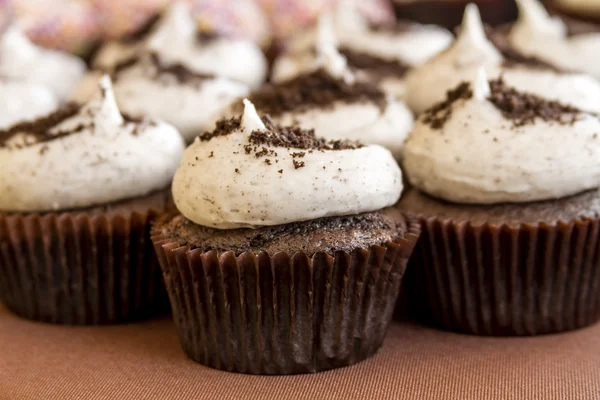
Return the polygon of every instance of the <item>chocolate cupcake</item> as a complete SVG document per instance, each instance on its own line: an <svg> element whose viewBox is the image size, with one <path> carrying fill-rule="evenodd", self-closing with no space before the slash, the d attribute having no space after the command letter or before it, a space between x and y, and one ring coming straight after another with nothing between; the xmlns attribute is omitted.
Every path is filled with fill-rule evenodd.
<svg viewBox="0 0 600 400"><path fill-rule="evenodd" d="M47 116L28 123L22 123L0 132L0 258L0 297L8 308L19 315L31 319L62 324L99 324L123 322L150 316L164 311L166 296L149 237L149 227L152 219L168 209L170 204L170 182L185 146L178 132L170 125L152 119L136 120L121 114L115 102L109 78L103 77L97 95L85 106L69 105Z"/></svg>
<svg viewBox="0 0 600 400"><path fill-rule="evenodd" d="M455 87L475 74L477 69L483 64L490 77L502 77L509 86L569 105L591 112L600 111L600 82L586 74L571 72L562 69L541 59L529 55L512 46L505 36L498 31L485 31L476 6L471 3L466 9L464 19L457 38L450 48L409 73L406 79L407 94L405 98L407 105L417 114L444 100L447 91Z"/></svg>
<svg viewBox="0 0 600 400"><path fill-rule="evenodd" d="M370 81L362 81L349 69L345 58L337 52L333 45L324 45L319 48L319 53L305 69L297 68L296 75L285 81L268 84L250 94L249 99L263 112L269 115L274 123L285 126L296 124L301 127L314 129L316 136L331 140L358 140L364 143L381 145L389 149L396 158L400 158L403 143L413 125L413 115L401 100L386 94ZM244 105L240 97L222 116L229 117L239 115L243 112Z"/></svg>
<svg viewBox="0 0 600 400"><path fill-rule="evenodd" d="M387 93L401 97L405 94L404 77L408 71L446 48L452 41L452 34L444 29L434 26L427 26L406 22L400 22L394 25L373 26L368 23L355 8L341 2L333 15L324 14L319 18L318 23L314 29L293 39L289 45L286 52L275 61L272 78L277 81L285 77L286 70L295 66L312 63L322 41L332 42L347 59L350 67L364 78L372 81Z"/></svg>
<svg viewBox="0 0 600 400"><path fill-rule="evenodd" d="M15 26L10 26L0 34L0 77L4 80L41 87L51 91L58 102L66 99L86 70L85 62L77 57L60 51L43 48L35 45Z"/></svg>
<svg viewBox="0 0 600 400"><path fill-rule="evenodd" d="M152 237L163 272L183 350L192 360L218 369L253 374L287 374L315 372L350 365L373 355L381 345L391 318L406 263L418 236L419 226L391 206L397 202L402 189L401 171L389 151L377 145L363 146L349 141L329 141L315 137L313 131L275 125L266 117L260 118L250 101L246 101L244 116L220 121L215 130L201 136L187 149L173 182L174 201L181 214L161 218L155 224Z"/></svg>
<svg viewBox="0 0 600 400"><path fill-rule="evenodd" d="M519 10L519 18L511 27L508 35L508 39L511 45L525 55L533 56L564 69L590 74L596 78L600 78L600 64L597 56L600 52L600 29L581 29L558 16L551 16L537 0L518 0Z"/></svg>
<svg viewBox="0 0 600 400"><path fill-rule="evenodd" d="M448 94L447 99L423 113L406 143L404 164L408 179L414 187L399 202L400 209L420 219L423 233L411 263L411 302L417 305L422 318L444 329L484 335L531 335L564 331L583 327L600 320L600 260L596 252L599 247L600 171L598 164L600 153L600 119L597 115L511 88L500 79L488 81L482 69L474 83L464 83Z"/></svg>

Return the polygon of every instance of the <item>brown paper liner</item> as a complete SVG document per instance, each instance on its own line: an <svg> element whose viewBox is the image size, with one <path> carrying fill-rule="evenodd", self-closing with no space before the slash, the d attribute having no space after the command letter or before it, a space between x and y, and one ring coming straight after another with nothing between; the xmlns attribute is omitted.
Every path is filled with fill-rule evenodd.
<svg viewBox="0 0 600 400"><path fill-rule="evenodd" d="M303 253L291 255L281 252L271 256L265 252L257 254L246 252L236 257L233 252L218 253L179 245L171 240L158 234L152 237L169 294L174 318L184 352L193 360L216 369L253 374L290 374L315 372L351 365L372 355L380 348L391 319L406 264L419 235L419 223L413 222L404 239L367 249L357 249L350 253L339 251L334 254L316 253L312 258Z"/></svg>
<svg viewBox="0 0 600 400"><path fill-rule="evenodd" d="M80 212L70 212L42 214L0 214L0 298L10 310L23 317L39 321L61 324L86 325L119 323L144 318L163 313L168 310L168 299L150 238L150 222L158 216L158 211L151 210L145 213L134 212L128 215L121 214L108 217L103 215Z"/></svg>
<svg viewBox="0 0 600 400"><path fill-rule="evenodd" d="M560 332L584 327L600 320L600 266L599 219L584 219L566 223L530 225L526 224L516 227L491 225L473 226L468 223L458 223L430 218L422 218L422 235L410 263L410 272L406 279L411 295L411 302L417 306L416 315L439 327L454 331L484 335L534 335Z"/></svg>

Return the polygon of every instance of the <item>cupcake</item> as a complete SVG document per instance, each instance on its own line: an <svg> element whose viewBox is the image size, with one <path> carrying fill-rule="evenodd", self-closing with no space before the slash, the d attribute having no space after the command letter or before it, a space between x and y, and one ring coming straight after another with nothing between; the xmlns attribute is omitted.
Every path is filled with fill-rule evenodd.
<svg viewBox="0 0 600 400"><path fill-rule="evenodd" d="M600 118L596 115L510 87L501 79L488 80L480 69L474 82L461 84L449 93L446 100L425 111L417 121L404 149L404 168L412 187L399 202L400 209L421 220L423 233L411 263L411 302L417 305L422 318L444 329L483 335L531 335L559 332L583 327L600 320L600 278L597 251L600 244L598 234L600 226Z"/></svg>
<svg viewBox="0 0 600 400"><path fill-rule="evenodd" d="M384 91L397 96L404 96L404 76L411 68L422 63L448 46L452 40L452 35L447 31L438 27L421 25L413 23L401 22L391 26L386 25L376 26L369 25L352 7L348 7L342 2L333 16L325 14L320 17L317 25L313 31L298 37L290 43L287 51L274 62L272 77L275 81L286 79L290 69L312 63L320 41L325 37L333 39L340 52L346 57L350 66L362 75L378 84Z"/></svg>
<svg viewBox="0 0 600 400"><path fill-rule="evenodd" d="M512 46L524 54L533 56L562 68L585 73L600 78L600 64L597 56L600 51L600 29L581 33L570 30L569 25L559 17L549 15L541 4L536 0L519 0L519 17L510 30L508 38Z"/></svg>
<svg viewBox="0 0 600 400"><path fill-rule="evenodd" d="M174 201L180 213L163 217L155 222L152 238L163 272L183 350L191 359L208 366L229 371L257 374L286 374L315 372L350 365L373 355L381 345L391 318L406 263L418 236L419 224L405 218L394 206L402 191L401 171L389 151L377 145L364 146L350 141L329 141L315 137L313 131L273 124L268 117L260 118L251 103L246 100L243 117L220 120L215 130L199 136L185 152L173 182Z"/></svg>
<svg viewBox="0 0 600 400"><path fill-rule="evenodd" d="M243 72L255 85L263 81L265 70L262 60L257 64L255 56L246 43L238 45L216 38L211 39L206 47L202 44L206 39L198 39L196 27L184 3L178 2L170 10L146 41L144 51L138 51L135 56L117 65L112 72L116 98L123 111L134 116L149 115L163 120L175 126L187 141L191 141L198 132L207 129L214 120L214 114L220 113L237 98L247 95L249 88L247 84L231 79L232 75ZM87 92L86 84L82 83L82 92ZM86 98L81 93L76 98Z"/></svg>
<svg viewBox="0 0 600 400"><path fill-rule="evenodd" d="M249 97L250 101L271 118L274 123L285 126L296 124L303 128L314 129L316 136L331 140L357 140L370 144L378 144L389 149L398 160L401 156L402 146L413 125L413 116L403 102L390 95L386 94L371 82L361 82L348 67L346 59L338 53L334 46L322 45L318 55L313 58L313 63L304 70L297 70L298 75L286 81L266 85L251 93ZM225 113L224 117L240 116L244 108L242 99L238 99Z"/></svg>
<svg viewBox="0 0 600 400"><path fill-rule="evenodd" d="M189 1L176 0L166 11L164 15L153 18L135 35L116 41L109 42L100 49L93 62L94 67L106 71L110 71L120 64L130 59L140 52L145 52L149 46L154 51L158 47L165 62L172 64L183 63L193 70L202 73L222 76L252 87L257 87L265 80L267 72L266 60L259 47L249 39L228 37L210 31L200 30L192 14Z"/></svg>
<svg viewBox="0 0 600 400"><path fill-rule="evenodd" d="M47 87L26 82L0 78L0 92L2 95L0 98L0 129L5 129L19 122L32 119L49 113L55 110L59 105L59 101L53 92Z"/></svg>
<svg viewBox="0 0 600 400"><path fill-rule="evenodd" d="M447 91L473 76L480 65L484 65L490 77L502 76L506 84L551 100L555 100L587 111L596 112L600 111L600 83L591 76L565 71L540 59L523 54L496 35L487 37L476 6L471 3L466 9L464 19L457 39L450 48L408 74L406 81L407 95L405 99L409 107L416 113L420 113L437 103L443 101Z"/></svg>
<svg viewBox="0 0 600 400"><path fill-rule="evenodd" d="M40 321L64 324L99 324L123 322L154 315L164 309L166 299L154 253L149 240L149 225L152 219L173 205L170 199L170 183L184 149L184 144L176 128L154 119L135 119L119 112L108 77L103 77L95 97L84 106L68 105L51 114L31 122L17 124L0 133L0 269L0 297L8 308L20 316Z"/></svg>
<svg viewBox="0 0 600 400"><path fill-rule="evenodd" d="M10 26L0 36L0 76L4 80L21 82L46 88L51 91L59 101L65 100L86 70L85 63L77 57L63 52L42 48L35 45L15 26ZM48 97L46 93L42 96Z"/></svg>

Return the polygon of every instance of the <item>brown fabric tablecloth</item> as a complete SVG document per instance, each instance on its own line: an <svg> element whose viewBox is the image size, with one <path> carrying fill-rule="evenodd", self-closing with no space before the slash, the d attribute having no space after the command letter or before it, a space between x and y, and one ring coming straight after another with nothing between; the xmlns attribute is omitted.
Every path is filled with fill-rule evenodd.
<svg viewBox="0 0 600 400"><path fill-rule="evenodd" d="M0 400L94 399L187 399L344 399L461 399L543 400L556 399L600 399L600 325L571 333L533 338L486 338L442 332L412 323L394 323L389 332L384 346L374 358L348 368L312 375L273 377L241 375L213 370L188 360L180 350L173 323L167 318L128 325L101 327L61 327L30 322L18 319L0 306Z"/></svg>

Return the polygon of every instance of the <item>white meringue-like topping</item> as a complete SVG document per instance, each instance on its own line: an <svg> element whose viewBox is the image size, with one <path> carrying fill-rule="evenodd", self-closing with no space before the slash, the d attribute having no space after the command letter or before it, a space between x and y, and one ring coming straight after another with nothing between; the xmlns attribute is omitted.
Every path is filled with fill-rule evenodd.
<svg viewBox="0 0 600 400"><path fill-rule="evenodd" d="M533 56L564 69L586 73L600 79L600 63L598 63L598 54L600 54L600 33L590 33L567 37L567 26L557 17L550 16L538 0L516 0L519 7L519 18L512 28L508 36L510 44L516 49L526 55Z"/></svg>
<svg viewBox="0 0 600 400"><path fill-rule="evenodd" d="M77 57L63 52L42 48L33 44L18 27L11 25L0 37L0 76L7 79L21 81L36 85L48 87L61 100L66 99L73 88L86 71L85 63Z"/></svg>
<svg viewBox="0 0 600 400"><path fill-rule="evenodd" d="M600 83L591 77L582 74L561 72L550 69L531 67L525 65L505 66L502 55L486 37L477 8L474 4L469 4L466 9L460 33L456 41L449 49L430 60L422 66L409 72L406 79L406 102L411 109L418 114L445 98L446 91L465 81L470 80L480 66L484 66L489 77L503 76L506 83L519 89L553 100L558 100L586 111L595 112L600 111Z"/></svg>
<svg viewBox="0 0 600 400"><path fill-rule="evenodd" d="M145 58L135 65L120 72L114 85L117 99L122 110L134 116L150 115L165 121L175 126L187 142L191 142L198 134L211 129L216 115L220 114L235 100L248 94L250 89L244 84L222 77L191 78L187 81L181 81L172 75L166 74L157 78L155 71L158 67Z"/></svg>
<svg viewBox="0 0 600 400"><path fill-rule="evenodd" d="M567 196L600 186L600 120L598 116L582 112L575 114L576 120L570 124L573 114L565 115L563 122L538 118L523 124L516 124L505 116L485 95L491 89L480 70L475 80L471 82L472 97L457 99L451 106L451 112L442 127L435 128L421 118L417 121L404 149L404 168L410 182L419 189L434 196L450 201L461 203L485 204L509 202L515 203L553 199Z"/></svg>
<svg viewBox="0 0 600 400"><path fill-rule="evenodd" d="M168 186L179 162L185 144L176 129L169 125L155 120L148 120L141 122L126 120L120 113L114 97L109 78L105 76L99 81L100 88L94 98L75 113L41 132L22 130L5 131L0 137L0 210L25 212L61 210L92 206L144 195Z"/></svg>
<svg viewBox="0 0 600 400"><path fill-rule="evenodd" d="M262 129L256 112L249 102L245 102L246 106L240 127L227 134L218 135L209 139L198 138L186 151L173 181L173 195L177 208L188 219L200 225L220 229L228 229L277 225L329 216L347 215L373 211L395 204L399 198L402 190L402 178L400 169L388 150L375 145L337 150L319 149L301 149L275 146L269 142L262 142L258 148L264 147L268 154L261 157L255 154L256 144L251 141L252 132L259 132L268 138L279 133Z"/></svg>
<svg viewBox="0 0 600 400"><path fill-rule="evenodd" d="M58 107L59 103L57 98L49 88L25 82L6 80L0 79L0 129L5 129L17 123L36 118L54 111Z"/></svg>

